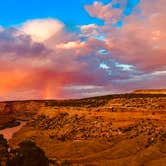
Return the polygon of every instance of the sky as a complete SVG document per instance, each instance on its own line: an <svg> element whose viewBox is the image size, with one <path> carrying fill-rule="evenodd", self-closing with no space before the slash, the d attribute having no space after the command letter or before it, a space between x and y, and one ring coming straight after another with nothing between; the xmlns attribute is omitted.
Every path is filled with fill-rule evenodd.
<svg viewBox="0 0 166 166"><path fill-rule="evenodd" d="M126 93L136 89L157 89L166 88L166 21L165 0L82 0L64 0L60 1L50 0L31 0L27 1L21 0L6 0L1 2L0 9L0 100L18 100L41 99L57 99L80 98L118 93Z"/></svg>

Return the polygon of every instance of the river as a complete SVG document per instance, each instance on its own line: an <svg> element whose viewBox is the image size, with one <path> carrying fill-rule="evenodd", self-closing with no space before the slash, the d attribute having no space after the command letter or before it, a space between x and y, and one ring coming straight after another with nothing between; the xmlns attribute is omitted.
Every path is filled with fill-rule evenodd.
<svg viewBox="0 0 166 166"><path fill-rule="evenodd" d="M20 124L21 125L10 128L8 128L1 130L0 129L0 134L2 134L6 140L8 140L12 138L14 134L22 128L26 123L25 121L20 121Z"/></svg>

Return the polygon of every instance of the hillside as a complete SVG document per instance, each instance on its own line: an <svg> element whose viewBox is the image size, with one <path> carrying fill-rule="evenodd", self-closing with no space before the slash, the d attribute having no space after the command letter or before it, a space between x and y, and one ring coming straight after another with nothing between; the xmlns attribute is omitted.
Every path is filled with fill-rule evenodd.
<svg viewBox="0 0 166 166"><path fill-rule="evenodd" d="M48 101L27 101L5 102L0 102L1 115L10 114L15 121L22 120L26 120L27 122L13 137L9 142L11 148L17 148L19 143L26 140L30 140L43 150L50 161L50 165L62 165L65 163L69 165L86 165L131 166L164 166L166 159L166 95L164 94L121 94L119 95L113 95L75 100L68 100L56 101L52 100Z"/></svg>

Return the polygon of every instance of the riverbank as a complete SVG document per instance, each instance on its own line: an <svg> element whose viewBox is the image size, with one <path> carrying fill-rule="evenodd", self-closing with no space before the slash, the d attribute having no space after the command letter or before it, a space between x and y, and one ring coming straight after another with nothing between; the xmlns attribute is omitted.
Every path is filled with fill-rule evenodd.
<svg viewBox="0 0 166 166"><path fill-rule="evenodd" d="M3 129L0 129L0 134L2 134L6 140L10 140L16 132L20 130L26 123L25 121L17 121L14 123L16 124L11 127L10 126L10 125L7 127Z"/></svg>
<svg viewBox="0 0 166 166"><path fill-rule="evenodd" d="M2 130L8 128L12 128L20 125L20 121L14 120L11 121L7 123L2 126L0 126L0 130Z"/></svg>

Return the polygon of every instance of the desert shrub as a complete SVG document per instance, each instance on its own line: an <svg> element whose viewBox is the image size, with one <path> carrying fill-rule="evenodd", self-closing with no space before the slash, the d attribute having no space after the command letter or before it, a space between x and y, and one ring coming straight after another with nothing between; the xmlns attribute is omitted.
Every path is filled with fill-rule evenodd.
<svg viewBox="0 0 166 166"><path fill-rule="evenodd" d="M9 154L8 153L8 145L7 140L2 136L4 135L0 135L0 165L4 165L4 164L8 158Z"/></svg>
<svg viewBox="0 0 166 166"><path fill-rule="evenodd" d="M4 136L0 134L0 145L3 146L8 147L8 145L7 140L3 137Z"/></svg>
<svg viewBox="0 0 166 166"><path fill-rule="evenodd" d="M36 146L34 142L29 141L25 141L19 144L19 146L21 147L13 151L13 157L7 161L7 166L48 166L49 164L49 162L43 151L38 147Z"/></svg>
<svg viewBox="0 0 166 166"><path fill-rule="evenodd" d="M61 166L70 166L70 162L68 160L64 160L61 162Z"/></svg>
<svg viewBox="0 0 166 166"><path fill-rule="evenodd" d="M122 132L128 132L132 130L133 128L133 126L128 126L130 127L124 128L123 127Z"/></svg>

